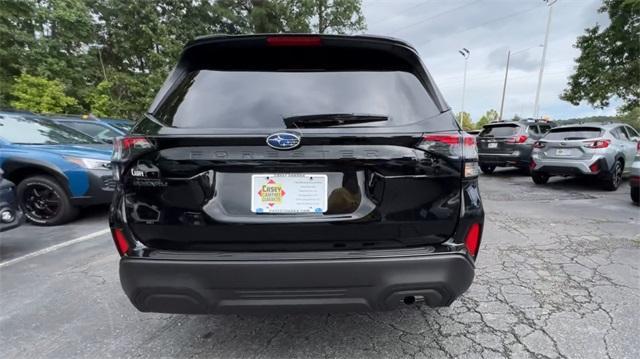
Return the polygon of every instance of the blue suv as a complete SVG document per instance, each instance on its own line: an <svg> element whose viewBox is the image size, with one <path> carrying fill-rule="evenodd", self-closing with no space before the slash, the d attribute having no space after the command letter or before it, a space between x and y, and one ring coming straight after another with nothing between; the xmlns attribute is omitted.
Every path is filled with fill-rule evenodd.
<svg viewBox="0 0 640 359"><path fill-rule="evenodd" d="M38 225L59 225L74 219L80 207L89 205L109 203L113 194L114 184L110 167L110 161L112 150L110 145L99 142L86 135L37 116L17 113L0 113L0 167L4 172L4 177L16 184L18 202L28 220Z"/></svg>

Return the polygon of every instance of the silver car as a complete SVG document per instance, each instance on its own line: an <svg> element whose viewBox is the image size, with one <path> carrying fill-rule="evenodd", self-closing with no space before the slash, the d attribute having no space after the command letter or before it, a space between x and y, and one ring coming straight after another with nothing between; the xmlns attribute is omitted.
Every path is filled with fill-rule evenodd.
<svg viewBox="0 0 640 359"><path fill-rule="evenodd" d="M640 137L637 131L628 125L619 123L611 123L609 124L579 124L556 127L540 140L535 143L532 153L531 174L533 181L537 184L543 184L547 182L550 176L558 175L567 176L592 176L598 179L606 190L617 190L623 175L630 172L637 150Z"/></svg>

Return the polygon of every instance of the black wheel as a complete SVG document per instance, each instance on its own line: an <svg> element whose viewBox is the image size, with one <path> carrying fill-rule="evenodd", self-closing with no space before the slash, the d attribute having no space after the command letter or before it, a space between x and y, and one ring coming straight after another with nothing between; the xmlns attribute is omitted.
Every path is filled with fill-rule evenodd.
<svg viewBox="0 0 640 359"><path fill-rule="evenodd" d="M633 202L637 205L640 203L640 187L632 187L631 190L630 195Z"/></svg>
<svg viewBox="0 0 640 359"><path fill-rule="evenodd" d="M77 208L73 206L67 193L54 178L47 176L33 176L25 179L20 182L17 187L17 193L20 205L27 219L35 224L48 226L59 225L67 222L73 219L78 214Z"/></svg>
<svg viewBox="0 0 640 359"><path fill-rule="evenodd" d="M613 191L617 190L622 180L623 170L623 164L621 160L617 160L610 172L606 174L602 181L602 185L604 189L609 191Z"/></svg>
<svg viewBox="0 0 640 359"><path fill-rule="evenodd" d="M536 172L532 172L531 175L532 179L535 184L539 184L539 185L547 183L550 177L548 174L544 173Z"/></svg>
<svg viewBox="0 0 640 359"><path fill-rule="evenodd" d="M489 174L493 173L496 167L495 165L480 165L481 171L486 174Z"/></svg>

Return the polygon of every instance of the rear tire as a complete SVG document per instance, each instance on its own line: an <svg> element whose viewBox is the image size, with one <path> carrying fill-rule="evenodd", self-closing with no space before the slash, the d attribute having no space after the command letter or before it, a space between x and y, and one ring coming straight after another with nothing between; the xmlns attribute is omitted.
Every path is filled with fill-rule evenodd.
<svg viewBox="0 0 640 359"><path fill-rule="evenodd" d="M480 165L481 171L485 174L492 174L494 171L496 167L495 165Z"/></svg>
<svg viewBox="0 0 640 359"><path fill-rule="evenodd" d="M622 180L623 168L623 164L621 160L617 160L610 172L606 174L602 181L602 186L605 190L612 191L617 190Z"/></svg>
<svg viewBox="0 0 640 359"><path fill-rule="evenodd" d="M70 197L64 189L53 177L47 176L32 176L26 178L19 183L16 189L20 206L28 220L36 225L49 226L53 226L63 224L75 218L78 213L78 209L71 204Z"/></svg>
<svg viewBox="0 0 640 359"><path fill-rule="evenodd" d="M546 184L548 181L550 177L548 174L544 173L536 172L532 172L531 175L532 179L534 183L539 185Z"/></svg>
<svg viewBox="0 0 640 359"><path fill-rule="evenodd" d="M632 187L631 189L630 196L632 200L636 205L640 204L640 187Z"/></svg>

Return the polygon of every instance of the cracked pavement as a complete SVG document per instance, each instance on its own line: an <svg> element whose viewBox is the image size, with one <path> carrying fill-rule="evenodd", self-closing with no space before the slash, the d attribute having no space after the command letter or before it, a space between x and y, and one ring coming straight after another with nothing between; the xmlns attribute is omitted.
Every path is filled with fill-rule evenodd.
<svg viewBox="0 0 640 359"><path fill-rule="evenodd" d="M117 275L117 257L110 238L106 235L0 269L0 355L5 358L106 358L110 357L245 358L504 358L640 358L640 208L631 204L626 183L616 192L604 192L584 181L554 178L547 186L537 186L514 170L503 170L480 179L486 214L485 232L477 264L476 278L469 291L449 308L408 307L393 312L336 314L244 316L194 316L139 313L130 304L121 290ZM9 259L12 251L23 253L30 243L37 243L44 234L41 228L28 226L1 235L0 255ZM106 227L105 220L100 213L75 225L48 229L47 238L64 237L70 231L94 231Z"/></svg>

